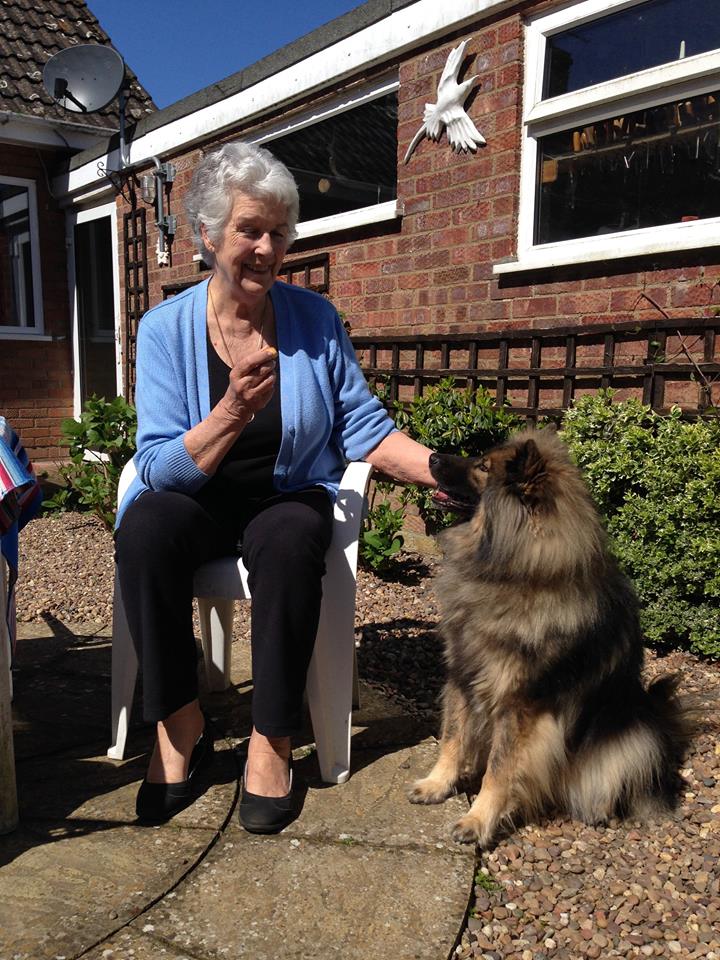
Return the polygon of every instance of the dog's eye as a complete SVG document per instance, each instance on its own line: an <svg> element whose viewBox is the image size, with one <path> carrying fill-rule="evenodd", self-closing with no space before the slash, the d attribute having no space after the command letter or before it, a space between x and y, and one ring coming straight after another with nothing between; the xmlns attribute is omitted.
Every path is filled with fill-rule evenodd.
<svg viewBox="0 0 720 960"><path fill-rule="evenodd" d="M488 473L489 471L489 465L487 462L483 461L478 464L477 467L481 472Z"/></svg>

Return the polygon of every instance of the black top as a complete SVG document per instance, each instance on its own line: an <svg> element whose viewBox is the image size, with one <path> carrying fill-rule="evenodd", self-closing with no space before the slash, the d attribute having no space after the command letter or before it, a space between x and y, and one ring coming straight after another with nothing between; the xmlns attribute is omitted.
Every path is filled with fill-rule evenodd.
<svg viewBox="0 0 720 960"><path fill-rule="evenodd" d="M196 499L208 508L216 506L226 514L229 509L232 514L244 514L261 500L276 494L273 484L273 472L280 446L282 432L279 369L278 364L274 392L268 404L255 414L254 418L245 428L226 454L215 473L196 495ZM211 408L215 406L226 393L230 368L217 353L208 335L208 366Z"/></svg>

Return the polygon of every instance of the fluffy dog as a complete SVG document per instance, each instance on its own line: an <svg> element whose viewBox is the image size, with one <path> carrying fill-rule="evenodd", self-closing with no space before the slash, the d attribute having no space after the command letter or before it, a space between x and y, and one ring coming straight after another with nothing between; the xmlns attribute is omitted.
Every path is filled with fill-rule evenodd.
<svg viewBox="0 0 720 960"><path fill-rule="evenodd" d="M416 781L408 794L413 803L441 803L462 784L482 779L480 790L468 813L453 826L454 840L488 845L501 825L559 810L593 825L615 816L644 816L671 802L677 788L677 770L692 733L693 711L676 697L677 677L667 676L645 687L641 679L643 651L635 592L607 549L606 536L586 487L560 438L553 430L526 431L475 459L434 454L430 466L446 503L454 509L472 508L472 519L445 532L442 543L445 555L437 583L447 670L439 760L426 778Z"/></svg>

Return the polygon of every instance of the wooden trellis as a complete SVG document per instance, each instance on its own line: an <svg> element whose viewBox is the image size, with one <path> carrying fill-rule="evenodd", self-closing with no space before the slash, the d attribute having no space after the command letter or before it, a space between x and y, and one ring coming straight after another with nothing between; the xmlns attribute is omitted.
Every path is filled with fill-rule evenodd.
<svg viewBox="0 0 720 960"><path fill-rule="evenodd" d="M125 311L124 364L125 397L129 402L134 403L136 375L135 371L137 330L141 318L148 309L148 284L146 214L145 207L133 209L125 213L123 219L123 241L125 292Z"/></svg>
<svg viewBox="0 0 720 960"><path fill-rule="evenodd" d="M720 317L628 322L580 327L559 327L539 329L502 329L487 333L461 334L351 337L368 381L382 385L390 403L403 403L422 393L425 386L451 376L458 386L485 387L496 396L498 405L510 400L514 410L532 422L539 417L560 417L577 395L612 386L624 395L634 395L660 413L667 413L673 404L679 404L686 415L703 415L713 406L720 407Z"/></svg>

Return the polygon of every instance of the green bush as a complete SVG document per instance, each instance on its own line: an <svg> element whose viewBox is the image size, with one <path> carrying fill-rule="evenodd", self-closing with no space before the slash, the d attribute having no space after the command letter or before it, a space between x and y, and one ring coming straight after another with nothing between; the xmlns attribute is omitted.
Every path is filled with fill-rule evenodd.
<svg viewBox="0 0 720 960"><path fill-rule="evenodd" d="M453 378L447 377L426 390L422 396L414 398L407 406L399 409L395 417L396 425L416 440L433 450L467 456L476 456L506 439L509 433L523 424L506 406L494 409L495 398L482 386L474 390L456 388ZM417 504L420 514L429 529L447 526L458 518L433 506L431 491L410 485L405 492L407 500Z"/></svg>
<svg viewBox="0 0 720 960"><path fill-rule="evenodd" d="M395 508L386 500L370 507L359 545L360 558L364 565L368 566L377 574L382 576L390 571L404 544L404 539L401 533L404 521L404 507ZM387 493L394 485L386 483L377 483L374 493L381 492Z"/></svg>
<svg viewBox="0 0 720 960"><path fill-rule="evenodd" d="M60 466L60 473L67 486L43 503L46 509L64 510L75 509L93 511L109 530L114 526L118 482L124 465L134 455L137 423L135 409L119 396L110 401L94 396L86 401L79 421L68 419L63 421L62 432L69 448L70 463Z"/></svg>
<svg viewBox="0 0 720 960"><path fill-rule="evenodd" d="M685 422L678 408L663 418L636 400L615 401L611 390L579 399L565 415L562 432L605 520L612 547L623 569L634 581L642 604L642 629L650 646L682 646L696 653L718 658L720 652L720 418Z"/></svg>

